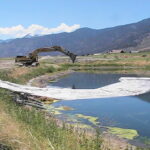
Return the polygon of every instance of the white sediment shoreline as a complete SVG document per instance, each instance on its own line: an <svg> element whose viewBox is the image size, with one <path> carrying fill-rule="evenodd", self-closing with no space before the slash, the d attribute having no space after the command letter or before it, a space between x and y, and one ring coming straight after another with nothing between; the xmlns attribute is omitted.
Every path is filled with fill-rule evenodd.
<svg viewBox="0 0 150 150"><path fill-rule="evenodd" d="M44 96L57 99L66 100L88 99L95 98L117 97L124 96L132 96L142 94L150 91L150 78L145 78L127 77L123 77L119 79L119 82L106 86L100 88L94 89L79 89L59 88L48 87L44 88L39 88L25 85L21 85L5 81L0 80L0 88L8 89L9 90L19 92L27 93L33 95L40 96Z"/></svg>

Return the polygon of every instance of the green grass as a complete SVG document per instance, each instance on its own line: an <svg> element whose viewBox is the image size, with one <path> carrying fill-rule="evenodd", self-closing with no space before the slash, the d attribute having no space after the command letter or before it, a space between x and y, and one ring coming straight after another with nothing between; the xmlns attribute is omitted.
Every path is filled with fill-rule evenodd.
<svg viewBox="0 0 150 150"><path fill-rule="evenodd" d="M62 64L62 67L82 70L86 70L88 68L92 69L105 68L130 68L142 68L146 70L150 68L150 53L148 52L144 52L142 53L138 53L132 54L128 53L116 54L104 54L89 56L83 57L85 56L80 56L80 59L83 60L85 59L85 61L80 61L82 62L77 61L75 64L65 63L67 64ZM90 61L88 63L88 59L92 61ZM93 57L93 62L92 60Z"/></svg>
<svg viewBox="0 0 150 150"><path fill-rule="evenodd" d="M0 70L0 80L3 80L12 82L17 83L18 81L18 80L14 78L10 78L9 74L11 74L11 71L5 70Z"/></svg>
<svg viewBox="0 0 150 150"><path fill-rule="evenodd" d="M52 73L57 71L54 67L50 66L51 67L42 67L32 68L34 69L30 72L26 74L21 76L19 80L20 81L23 83L27 82L29 80L38 76L43 75L47 73Z"/></svg>
<svg viewBox="0 0 150 150"><path fill-rule="evenodd" d="M89 64L80 64L78 63L74 65L72 64L65 64L61 65L65 68L69 68L74 69L74 68L83 69L83 70L87 68L95 69L97 66L97 68L99 67L106 68L110 68L108 67L112 68L110 67L115 68L122 68L123 69L125 67L130 69L131 67L135 68L139 67L137 68L145 68L146 70L146 67L150 67L148 66L150 65L141 67L140 66L136 66L132 64L122 64L116 63L113 61L112 61L108 63L108 60L107 63L101 63L103 64L99 63L97 63L93 64L95 63L91 64L93 63Z"/></svg>
<svg viewBox="0 0 150 150"><path fill-rule="evenodd" d="M12 97L10 92L6 90L0 89L0 101L3 101L5 104L5 111L9 114L17 121L26 124L33 136L34 136L38 139L43 138L48 139L52 144L55 149L60 150L98 150L100 149L101 141L100 135L98 135L92 138L87 137L84 132L74 133L72 128L59 127L56 123L54 118L45 119L46 113L44 112L38 111L35 109L30 110L25 108L18 105L12 101Z"/></svg>
<svg viewBox="0 0 150 150"><path fill-rule="evenodd" d="M1 80L5 80L16 83L25 83L31 79L36 77L39 76L43 75L47 73L52 73L58 71L57 69L52 66L46 67L42 66L42 67L29 68L30 70L30 71L18 77L14 77L10 75L14 72L16 71L14 70L0 70L0 78Z"/></svg>

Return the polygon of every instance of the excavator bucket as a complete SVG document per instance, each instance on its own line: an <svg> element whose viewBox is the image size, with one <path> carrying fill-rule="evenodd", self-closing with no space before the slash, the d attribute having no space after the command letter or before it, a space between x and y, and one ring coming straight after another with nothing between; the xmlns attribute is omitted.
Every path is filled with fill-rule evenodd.
<svg viewBox="0 0 150 150"><path fill-rule="evenodd" d="M75 62L76 58L77 55L76 55L72 53L69 54L69 55L73 63Z"/></svg>

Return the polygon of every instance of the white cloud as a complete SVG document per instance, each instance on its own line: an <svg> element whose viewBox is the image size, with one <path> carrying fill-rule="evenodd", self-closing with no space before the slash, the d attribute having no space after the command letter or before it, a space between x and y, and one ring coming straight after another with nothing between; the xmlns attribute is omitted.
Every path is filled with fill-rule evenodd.
<svg viewBox="0 0 150 150"><path fill-rule="evenodd" d="M66 25L65 23L61 23L60 25L54 28L48 28L40 25L34 24L31 25L26 28L22 25L19 25L11 27L0 27L0 36L5 36L13 38L17 38L22 37L28 34L33 35L31 36L36 35L43 35L55 33L64 32L71 32L81 27L80 26L79 24L75 24L71 26Z"/></svg>

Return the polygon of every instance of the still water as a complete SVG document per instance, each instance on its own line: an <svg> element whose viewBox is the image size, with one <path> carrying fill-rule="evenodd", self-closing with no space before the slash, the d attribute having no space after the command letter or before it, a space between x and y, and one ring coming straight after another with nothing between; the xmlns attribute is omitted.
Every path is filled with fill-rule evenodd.
<svg viewBox="0 0 150 150"><path fill-rule="evenodd" d="M101 74L91 73L79 72L75 72L60 79L56 82L51 83L48 85L53 86L66 88L79 89L94 89L98 88L111 84L118 82L120 77L137 77L137 75L133 74L128 75L126 74Z"/></svg>
<svg viewBox="0 0 150 150"><path fill-rule="evenodd" d="M89 99L83 100L65 101L61 101L53 104L53 106L57 107L64 106L68 106L74 108L74 110L68 111L63 111L63 113L67 115L80 114L98 117L101 125L106 126L111 126L125 128L133 129L137 130L141 137L142 136L150 137L150 93L147 93L142 95L130 97L125 97L107 98ZM74 73L72 74L67 76L61 79L54 83L50 84L50 86L56 86L81 89L86 88L90 89L91 88L96 88L105 86L113 83L118 82L119 78L128 76L132 77L137 75L131 74L133 75L119 74L103 74L83 73Z"/></svg>

